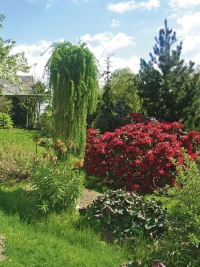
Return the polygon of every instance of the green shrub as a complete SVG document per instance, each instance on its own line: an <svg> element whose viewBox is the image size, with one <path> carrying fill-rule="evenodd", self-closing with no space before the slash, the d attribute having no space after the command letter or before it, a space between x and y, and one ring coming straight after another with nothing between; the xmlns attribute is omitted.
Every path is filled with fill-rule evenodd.
<svg viewBox="0 0 200 267"><path fill-rule="evenodd" d="M30 169L32 164L32 160L34 153L28 149L23 149L20 145L15 142L15 140L10 140L10 143L9 141L5 141L0 147L0 179L3 180L9 178L7 179L22 180L27 179L30 175Z"/></svg>
<svg viewBox="0 0 200 267"><path fill-rule="evenodd" d="M98 221L105 231L111 233L118 238L123 238L137 236L141 233L141 231L151 237L155 237L161 233L167 228L168 222L166 218L167 210L162 208L162 204L160 201L156 201L153 197L150 197L146 200L132 192L127 192L120 190L115 191L109 191L106 195L98 197L92 204L85 208L81 208L79 211L81 215L85 215L87 219L90 219Z"/></svg>
<svg viewBox="0 0 200 267"><path fill-rule="evenodd" d="M176 187L174 191L174 197L179 201L179 205L181 206L183 211L189 213L193 214L200 215L200 172L199 163L192 160L191 159L189 155L185 153L184 156L184 165L176 165L177 172L176 175Z"/></svg>
<svg viewBox="0 0 200 267"><path fill-rule="evenodd" d="M4 129L8 129L13 127L13 122L10 116L11 115L9 115L5 113L0 112L0 127L2 130L2 128Z"/></svg>
<svg viewBox="0 0 200 267"><path fill-rule="evenodd" d="M52 134L52 122L53 122L51 113L46 111L47 112L42 113L40 116L41 123L42 133L45 136L50 137Z"/></svg>
<svg viewBox="0 0 200 267"><path fill-rule="evenodd" d="M45 162L45 159L39 163L38 158L35 158L34 167L32 172L32 176L31 183L34 190L34 195L38 202L38 208L46 213L51 212L59 212L63 210L67 210L70 211L74 209L77 201L82 192L84 174L78 168L70 169L70 166L66 167L63 163L57 163L54 161L55 157L54 157L52 162Z"/></svg>
<svg viewBox="0 0 200 267"><path fill-rule="evenodd" d="M181 218L181 221L184 222L182 227L183 227L187 241L195 247L197 248L200 247L200 171L199 162L196 162L190 159L190 156L185 153L184 155L185 159L185 164L181 166L177 166L176 183L176 187L170 191L173 195L173 197L176 201L176 205L173 209L174 216Z"/></svg>

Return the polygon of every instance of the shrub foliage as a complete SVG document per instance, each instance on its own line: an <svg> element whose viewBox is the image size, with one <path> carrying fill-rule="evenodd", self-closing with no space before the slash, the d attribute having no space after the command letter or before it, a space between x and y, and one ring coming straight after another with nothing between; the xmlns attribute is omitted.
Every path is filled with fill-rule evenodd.
<svg viewBox="0 0 200 267"><path fill-rule="evenodd" d="M156 187L163 187L167 185L174 186L175 182L176 167L172 160L173 157L181 166L184 162L182 146L190 156L191 159L196 160L198 156L198 150L200 143L200 136L198 132L192 131L188 133L183 133L183 124L176 122L170 123L154 121L145 121L144 123L128 124L115 130L115 132L107 132L101 135L98 130L92 129L88 129L86 149L85 159L86 165L86 170L89 175L96 175L119 187L126 187L127 190L151 193Z"/></svg>
<svg viewBox="0 0 200 267"><path fill-rule="evenodd" d="M74 146L74 142L70 142L68 145L63 142L59 140L56 140L54 148L52 152L52 147L46 147L47 151L42 157L35 156L33 160L33 164L31 182L32 186L34 190L33 192L36 200L39 202L38 207L41 210L45 213L52 212L60 212L64 210L72 211L75 207L78 199L82 192L84 175L81 169L83 163L83 159L80 159L75 162L75 164L72 164L71 159L71 154L72 146ZM36 137L34 140L36 142L36 146L40 139ZM68 151L68 155L66 155Z"/></svg>
<svg viewBox="0 0 200 267"><path fill-rule="evenodd" d="M13 122L9 114L8 114L1 112L0 113L0 128L4 129L8 129L13 128Z"/></svg>
<svg viewBox="0 0 200 267"><path fill-rule="evenodd" d="M94 219L99 221L104 230L110 233L118 238L129 238L135 236L140 235L141 231L149 236L154 237L158 235L163 232L163 230L167 228L168 222L166 217L167 213L167 210L162 208L162 204L160 201L156 201L153 197L150 197L146 200L142 197L132 192L126 192L122 190L117 190L115 191L109 191L106 195L98 197L92 204L85 208L80 209L79 211L81 215L85 215L89 219Z"/></svg>

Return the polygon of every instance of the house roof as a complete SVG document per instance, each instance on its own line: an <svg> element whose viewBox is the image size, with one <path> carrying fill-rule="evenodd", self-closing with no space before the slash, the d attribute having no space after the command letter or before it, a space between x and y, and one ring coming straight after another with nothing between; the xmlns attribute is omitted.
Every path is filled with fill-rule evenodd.
<svg viewBox="0 0 200 267"><path fill-rule="evenodd" d="M44 94L30 94L30 89L34 82L33 77L34 76L17 76L20 78L21 82L22 83L18 86L16 86L12 84L6 80L2 79L0 79L0 86L3 86L2 90L2 94L6 96L26 96L33 97L44 96ZM1 95L1 91L0 93Z"/></svg>
<svg viewBox="0 0 200 267"><path fill-rule="evenodd" d="M6 80L2 79L0 79L0 85L2 85L3 86L2 91L3 95L10 96L21 95L27 95L31 96L31 94L29 94L29 91L31 87L33 84L33 76L19 76L20 80L21 80L21 84L18 86L16 86L12 84Z"/></svg>

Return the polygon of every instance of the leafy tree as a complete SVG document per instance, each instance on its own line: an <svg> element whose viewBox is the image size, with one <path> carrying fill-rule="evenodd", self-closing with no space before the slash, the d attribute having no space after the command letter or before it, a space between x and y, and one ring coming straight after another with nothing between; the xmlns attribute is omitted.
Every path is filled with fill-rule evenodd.
<svg viewBox="0 0 200 267"><path fill-rule="evenodd" d="M12 109L12 100L11 100L7 97L3 95L1 96L0 97L0 112L7 114L10 114Z"/></svg>
<svg viewBox="0 0 200 267"><path fill-rule="evenodd" d="M95 111L91 114L87 114L87 128L92 128L94 127L94 123L96 119L101 112L102 102L103 89L101 88L99 88L97 94L97 103Z"/></svg>
<svg viewBox="0 0 200 267"><path fill-rule="evenodd" d="M0 128L3 127L3 129L6 125L6 122L9 121L9 124L12 125L12 121L10 117L12 108L13 107L12 100L11 100L5 96L3 95L1 96L0 97L0 109L1 119Z"/></svg>
<svg viewBox="0 0 200 267"><path fill-rule="evenodd" d="M138 112L142 111L140 109L140 102L139 98L137 94L137 90L136 86L133 81L134 79L135 74L132 72L130 68L121 68L123 69L118 69L113 72L111 76L111 82L110 80L111 86L111 91L112 99L114 103L123 102L130 107L132 111Z"/></svg>
<svg viewBox="0 0 200 267"><path fill-rule="evenodd" d="M28 72L29 68L27 64L27 60L24 55L24 53L21 53L11 54L11 51L15 44L15 41L9 40L11 39L4 40L4 39L0 37L0 79L4 79L15 85L20 84L20 82L19 78L17 74L18 71L24 72ZM0 111L4 119L5 114L6 116L10 115L11 110L13 105L12 106L12 101L3 95L2 90L4 85L0 85ZM0 14L0 30L1 28L2 30L3 26L2 24L5 18L4 14Z"/></svg>
<svg viewBox="0 0 200 267"><path fill-rule="evenodd" d="M36 98L37 114L37 122L38 124L42 123L40 121L41 105L50 98L50 92L48 91L46 91L46 85L40 81L37 81L36 83L31 86L31 92L34 94L36 94Z"/></svg>
<svg viewBox="0 0 200 267"><path fill-rule="evenodd" d="M26 116L26 128L34 129L36 122L36 104L36 99L34 97L26 96L18 96L19 102L18 104L23 111L24 109Z"/></svg>
<svg viewBox="0 0 200 267"><path fill-rule="evenodd" d="M74 45L68 42L64 42L60 43L54 43L52 46L52 54L46 65L46 71L49 75L49 86L52 90L53 100L52 98L53 120L54 138L61 138L67 141L72 139L80 150L80 152L84 152L84 148L86 139L86 122L87 114L93 113L96 107L98 83L98 72L97 63L94 55L90 52L85 43Z"/></svg>
<svg viewBox="0 0 200 267"><path fill-rule="evenodd" d="M19 105L22 109L26 111L26 127L29 128L35 128L35 127L39 128L40 122L40 116L41 108L41 104L44 103L48 96L48 92L45 92L46 88L45 84L40 81L38 81L32 85L30 89L23 89L23 92L28 94L23 96L18 95L19 101ZM29 95L30 93L31 95L31 96Z"/></svg>
<svg viewBox="0 0 200 267"><path fill-rule="evenodd" d="M136 81L139 95L142 99L142 103L143 107L146 111L148 116L153 117L162 121L180 121L184 123L189 117L194 115L193 109L190 109L194 101L199 96L199 74L194 71L194 63L190 61L187 65L183 59L180 59L182 48L182 41L173 51L172 46L177 41L176 32L168 28L167 21L165 19L164 28L160 29L158 38L155 38L156 42L155 46L153 48L154 54L150 53L150 60L147 64L144 59L141 59L139 73L136 77Z"/></svg>
<svg viewBox="0 0 200 267"><path fill-rule="evenodd" d="M190 111L190 112L188 117L184 124L186 130L196 130L200 132L200 99L199 97L195 97L191 106L186 108ZM199 74L195 76L199 76L199 80L195 81L198 83L200 82L200 66L197 66L196 71L196 73ZM199 96L198 92L197 91L197 96Z"/></svg>
<svg viewBox="0 0 200 267"><path fill-rule="evenodd" d="M130 114L132 110L129 105L126 104L125 99L122 99L120 100L116 103L114 105L114 109L116 114L115 119L115 128L120 127L126 124L127 124L127 120L126 119Z"/></svg>
<svg viewBox="0 0 200 267"><path fill-rule="evenodd" d="M4 79L9 81L10 83L15 84L19 84L20 82L19 78L17 74L18 71L24 72L28 72L29 68L27 64L27 60L25 57L23 52L21 53L11 54L11 51L15 44L15 41L9 40L11 39L4 40L4 39L0 37L0 79ZM0 15L0 29L2 29L2 23L5 18L5 16L1 14Z"/></svg>
<svg viewBox="0 0 200 267"><path fill-rule="evenodd" d="M117 69L111 75L110 68L110 59L111 55L108 55L107 60L107 71L103 72L106 74L106 83L103 89L103 92L101 102L99 115L97 117L94 124L95 128L97 128L103 133L107 131L114 131L118 127L122 126L126 123L124 119L129 115L131 111L140 111L140 103L136 88L133 82L134 75L129 68Z"/></svg>

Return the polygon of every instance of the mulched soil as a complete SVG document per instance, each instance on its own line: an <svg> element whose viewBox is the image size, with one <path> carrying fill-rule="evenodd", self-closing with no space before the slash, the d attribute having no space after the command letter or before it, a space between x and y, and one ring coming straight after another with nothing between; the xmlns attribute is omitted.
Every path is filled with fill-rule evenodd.
<svg viewBox="0 0 200 267"><path fill-rule="evenodd" d="M4 254L5 242L5 238L3 234L0 234L0 261L4 260L6 257Z"/></svg>
<svg viewBox="0 0 200 267"><path fill-rule="evenodd" d="M84 189L83 192L82 196L79 199L78 204L79 208L84 207L92 203L94 199L95 199L99 196L104 195L102 194L92 190Z"/></svg>

